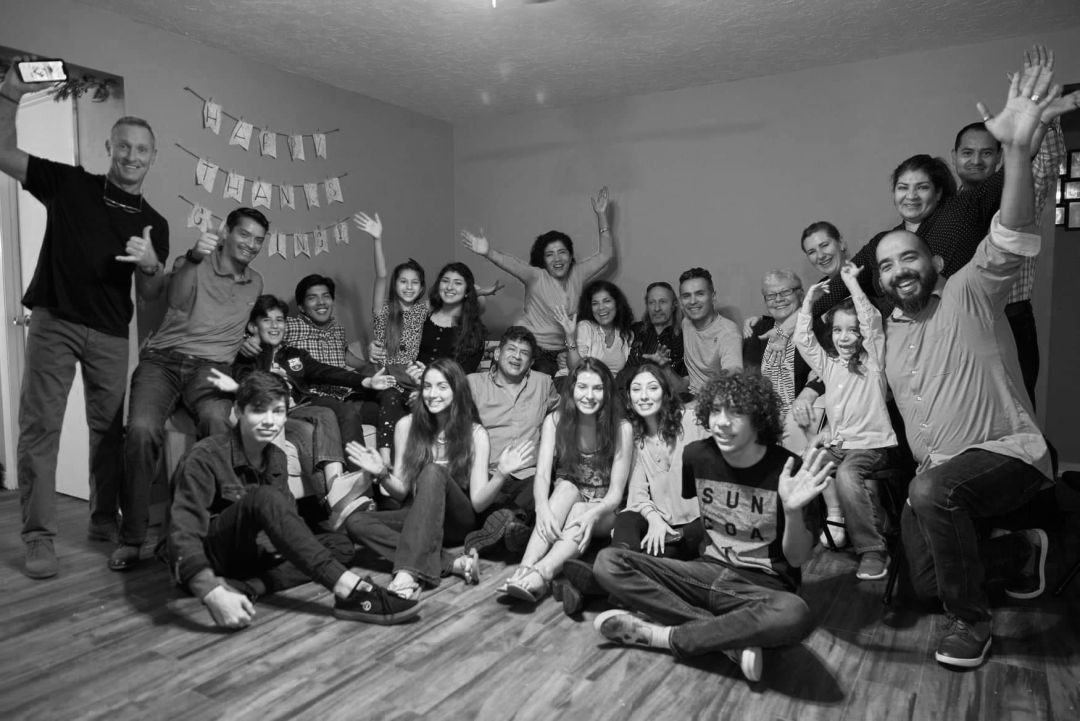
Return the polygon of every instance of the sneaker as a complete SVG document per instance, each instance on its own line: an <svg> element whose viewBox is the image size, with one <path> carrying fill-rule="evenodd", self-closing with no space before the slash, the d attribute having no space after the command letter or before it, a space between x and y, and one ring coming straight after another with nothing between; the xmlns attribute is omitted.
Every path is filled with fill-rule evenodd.
<svg viewBox="0 0 1080 721"><path fill-rule="evenodd" d="M35 579L43 579L56 576L58 572L58 561L55 553L53 541L50 537L26 541L24 573L27 577Z"/></svg>
<svg viewBox="0 0 1080 721"><path fill-rule="evenodd" d="M761 647L748 647L748 648L733 650L727 650L721 651L739 667L742 673L747 680L753 682L760 681L763 668L763 653Z"/></svg>
<svg viewBox="0 0 1080 721"><path fill-rule="evenodd" d="M335 599L334 616L340 619L358 621L383 625L391 625L401 623L410 619L419 613L418 601L404 599L389 592L384 588L375 584L368 575L353 589L348 598L343 599L339 597Z"/></svg>
<svg viewBox="0 0 1080 721"><path fill-rule="evenodd" d="M861 580L879 580L888 577L890 559L886 553L878 551L870 551L861 555L856 573L856 577Z"/></svg>
<svg viewBox="0 0 1080 721"><path fill-rule="evenodd" d="M652 641L654 632L659 629L657 625L643 619L628 611L617 609L612 609L601 613L594 619L594 629L610 641L624 645L634 645L648 647L655 647Z"/></svg>
<svg viewBox="0 0 1080 721"><path fill-rule="evenodd" d="M826 520L826 525L821 534L819 540L824 547L832 550L836 550L845 546L847 542L845 520L843 516L829 515Z"/></svg>
<svg viewBox="0 0 1080 721"><path fill-rule="evenodd" d="M97 523L91 522L88 527L87 536L88 541L93 542L106 542L114 545L119 542L117 522L107 523Z"/></svg>
<svg viewBox="0 0 1080 721"><path fill-rule="evenodd" d="M571 583L585 596L596 597L606 596L608 594L595 578L592 563L579 559L571 559L564 562L563 573L567 580Z"/></svg>
<svg viewBox="0 0 1080 721"><path fill-rule="evenodd" d="M108 561L108 566L111 570L120 572L130 570L138 564L140 559L141 546L135 545L120 545L111 554Z"/></svg>
<svg viewBox="0 0 1080 721"><path fill-rule="evenodd" d="M507 550L511 553L520 553L524 551L531 537L533 528L529 525L516 518L507 524L503 540L504 544Z"/></svg>
<svg viewBox="0 0 1080 721"><path fill-rule="evenodd" d="M935 653L936 660L945 665L966 668L974 668L983 664L991 644L991 624L988 620L971 624L954 616L949 616Z"/></svg>
<svg viewBox="0 0 1080 721"><path fill-rule="evenodd" d="M500 508L489 514L482 527L467 534L464 540L464 549L474 549L478 552L497 545L504 538L507 528L515 519L512 510L505 508Z"/></svg>
<svg viewBox="0 0 1080 721"><path fill-rule="evenodd" d="M1032 546L1030 558L1026 564L1020 577L1006 587L1005 594L1011 598L1021 600L1033 599L1039 596L1044 592L1046 585L1046 561L1048 553L1048 537L1043 529L1028 529L1016 532L1025 538Z"/></svg>
<svg viewBox="0 0 1080 721"><path fill-rule="evenodd" d="M350 515L355 512L364 512L376 510L376 505L373 499L367 494L371 492L371 483L370 476L362 470L338 475L332 482L331 488L326 497L326 501L329 508L329 524L332 530L338 531Z"/></svg>

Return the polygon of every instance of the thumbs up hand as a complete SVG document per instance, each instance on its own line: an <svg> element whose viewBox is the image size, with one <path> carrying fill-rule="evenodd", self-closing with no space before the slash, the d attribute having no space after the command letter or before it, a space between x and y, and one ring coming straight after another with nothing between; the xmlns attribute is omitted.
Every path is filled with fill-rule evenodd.
<svg viewBox="0 0 1080 721"><path fill-rule="evenodd" d="M153 247L150 237L152 226L148 225L144 227L142 236L131 236L125 247L124 255L115 256L117 261L136 264L140 269L149 274L156 273L160 265L159 260Z"/></svg>

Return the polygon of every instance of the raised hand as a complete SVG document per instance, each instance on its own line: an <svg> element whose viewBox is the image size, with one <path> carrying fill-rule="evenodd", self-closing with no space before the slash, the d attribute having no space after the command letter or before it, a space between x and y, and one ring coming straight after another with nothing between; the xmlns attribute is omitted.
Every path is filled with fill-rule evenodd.
<svg viewBox="0 0 1080 721"><path fill-rule="evenodd" d="M215 368L211 368L207 379L215 388L224 393L235 393L238 389L239 385L233 378Z"/></svg>
<svg viewBox="0 0 1080 721"><path fill-rule="evenodd" d="M804 300L804 307L809 308L820 298L824 296L828 290L830 282L827 278L810 286L806 293ZM845 264L850 266L850 263Z"/></svg>
<svg viewBox="0 0 1080 721"><path fill-rule="evenodd" d="M383 475L386 471L387 467L381 456L376 450L368 448L356 441L350 441L345 446L345 451L347 459L355 466L374 475L379 476Z"/></svg>
<svg viewBox="0 0 1080 721"><path fill-rule="evenodd" d="M152 226L148 225L144 227L142 236L131 236L127 242L123 255L115 256L117 261L137 264L140 268L150 272L156 271L160 264L150 238Z"/></svg>
<svg viewBox="0 0 1080 721"><path fill-rule="evenodd" d="M983 119L987 129L998 141L1007 146L1019 145L1025 148L1029 145L1045 110L1060 95L1060 86L1052 86L1054 57L1052 52L1032 58L1029 54L1027 63L1020 74L1012 75L1006 106L994 117L983 103L977 103L977 108Z"/></svg>
<svg viewBox="0 0 1080 721"><path fill-rule="evenodd" d="M247 597L231 589L219 585L206 594L202 601L209 610L216 625L223 628L236 629L247 627L251 623L255 613L255 607Z"/></svg>
<svg viewBox="0 0 1080 721"><path fill-rule="evenodd" d="M194 255L204 257L215 251L221 240L219 233L215 231L208 231L201 234L198 240L191 250Z"/></svg>
<svg viewBox="0 0 1080 721"><path fill-rule="evenodd" d="M835 466L824 449L811 446L803 455L803 461L799 470L793 473L795 458L789 458L781 473L778 484L778 492L784 509L789 512L801 509L822 493L827 486Z"/></svg>
<svg viewBox="0 0 1080 721"><path fill-rule="evenodd" d="M373 218L362 212L358 212L353 217L355 224L363 231L367 233L377 240L381 239L383 227L379 214L376 212Z"/></svg>
<svg viewBox="0 0 1080 721"><path fill-rule="evenodd" d="M607 211L609 204L609 192L607 186L603 186L600 190L596 197L591 197L590 199L594 212L599 216L606 216Z"/></svg>
<svg viewBox="0 0 1080 721"><path fill-rule="evenodd" d="M465 248L481 256L486 256L490 249L490 244L484 233L483 229L480 227L478 234L474 234L466 230L462 230L460 234L461 242Z"/></svg>
<svg viewBox="0 0 1080 721"><path fill-rule="evenodd" d="M20 77L17 67L17 63L27 61L35 60L37 56L18 56L13 58L0 86L0 92L17 103L22 96L29 93L41 88L40 84L36 89L34 84L23 82Z"/></svg>
<svg viewBox="0 0 1080 721"><path fill-rule="evenodd" d="M555 306L553 313L557 322L562 326L567 339L572 341L574 339L576 330L576 314L568 314L563 306L560 304Z"/></svg>
<svg viewBox="0 0 1080 721"><path fill-rule="evenodd" d="M396 387L396 378L392 375L388 374L387 369L383 367L373 375L369 379L371 389L376 390L383 390Z"/></svg>
<svg viewBox="0 0 1080 721"><path fill-rule="evenodd" d="M497 465L497 470L505 476L510 475L519 470L526 468L532 464L534 451L534 441L526 440L507 446L500 454Z"/></svg>

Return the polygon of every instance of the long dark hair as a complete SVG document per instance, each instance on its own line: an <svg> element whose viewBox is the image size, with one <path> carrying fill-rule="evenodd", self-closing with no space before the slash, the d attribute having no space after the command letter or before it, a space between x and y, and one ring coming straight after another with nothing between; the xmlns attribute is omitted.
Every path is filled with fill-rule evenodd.
<svg viewBox="0 0 1080 721"><path fill-rule="evenodd" d="M459 273L465 281L466 290L457 322L458 328L454 351L455 359L463 359L474 354L483 346L486 335L486 329L480 317L480 311L473 273L466 264L458 262L450 262L441 269L430 291L429 298L432 311L438 311L445 305L438 291L443 277L449 272Z"/></svg>
<svg viewBox="0 0 1080 721"><path fill-rule="evenodd" d="M592 281L585 287L580 295L577 314L577 321L588 320L599 326L592 311L592 300L594 295L601 291L607 292L615 302L615 315L613 323L623 341L629 344L633 339L633 312L625 295L619 287L609 281L600 279Z"/></svg>
<svg viewBox="0 0 1080 721"><path fill-rule="evenodd" d="M560 466L575 468L581 457L578 434L580 422L580 414L574 401L574 387L579 376L585 372L592 372L599 376L602 382L604 397L596 415L596 445L594 452L598 459L597 466L609 469L614 458L615 440L618 424L623 419L622 405L615 396L615 383L611 372L604 363L592 357L585 357L575 368L562 387L558 407L558 421L556 431L556 458Z"/></svg>
<svg viewBox="0 0 1080 721"><path fill-rule="evenodd" d="M573 243L572 239L566 234L556 230L551 230L537 237L534 241L530 249L530 265L542 269L546 269L544 258L545 253L549 245L555 242L559 242L563 243L567 250L570 257L570 266L572 267L575 261Z"/></svg>
<svg viewBox="0 0 1080 721"><path fill-rule="evenodd" d="M855 317L858 325L858 318L853 299L850 296L828 310L824 317L825 330L822 334L823 338L822 346L828 355L835 358L840 357L832 339L832 326L835 315L839 312L845 312ZM861 325L859 329L860 340L857 352L848 359L847 364L849 371L857 375L863 375L863 360L867 352L862 341L862 330Z"/></svg>
<svg viewBox="0 0 1080 721"><path fill-rule="evenodd" d="M404 271L411 270L417 274L420 282L421 288L417 298L422 297L426 287L425 273L423 268L415 259L410 258L396 266L391 275L391 280L388 290L388 313L383 341L388 359L397 355L401 340L401 336L404 319L404 310L396 293L396 282Z"/></svg>
<svg viewBox="0 0 1080 721"><path fill-rule="evenodd" d="M673 443L682 433L683 404L674 393L666 375L658 365L648 362L642 364L635 369L625 385L623 393L627 416L633 428L635 442L641 444L648 433L647 425L644 419L634 410L629 389L635 377L643 373L648 373L656 379L662 390L661 408L657 416L657 425L659 438L666 443Z"/></svg>
<svg viewBox="0 0 1080 721"><path fill-rule="evenodd" d="M437 371L445 377L453 392L452 403L446 411L449 415L443 427L449 471L453 479L469 478L473 460L473 425L480 422L479 415L463 370L456 361L446 358L434 359L427 367L421 379L421 390L424 381L431 372ZM403 469L405 483L411 484L425 467L435 459L433 450L438 432L435 416L428 410L421 397L415 402L411 416L412 420L405 448L397 451L405 454Z"/></svg>

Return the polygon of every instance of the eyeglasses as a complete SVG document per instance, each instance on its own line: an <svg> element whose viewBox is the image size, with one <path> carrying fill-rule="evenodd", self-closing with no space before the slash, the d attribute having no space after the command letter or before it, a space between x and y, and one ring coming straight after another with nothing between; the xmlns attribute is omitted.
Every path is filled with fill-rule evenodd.
<svg viewBox="0 0 1080 721"><path fill-rule="evenodd" d="M103 185L103 201L107 207L118 209L131 214L137 214L142 212L143 208L143 196L139 195L139 202L138 207L132 206L107 196L109 182L106 179Z"/></svg>
<svg viewBox="0 0 1080 721"><path fill-rule="evenodd" d="M791 297L796 291L802 288L791 288L773 293L763 293L764 300L767 302L773 302L777 300L782 300Z"/></svg>

